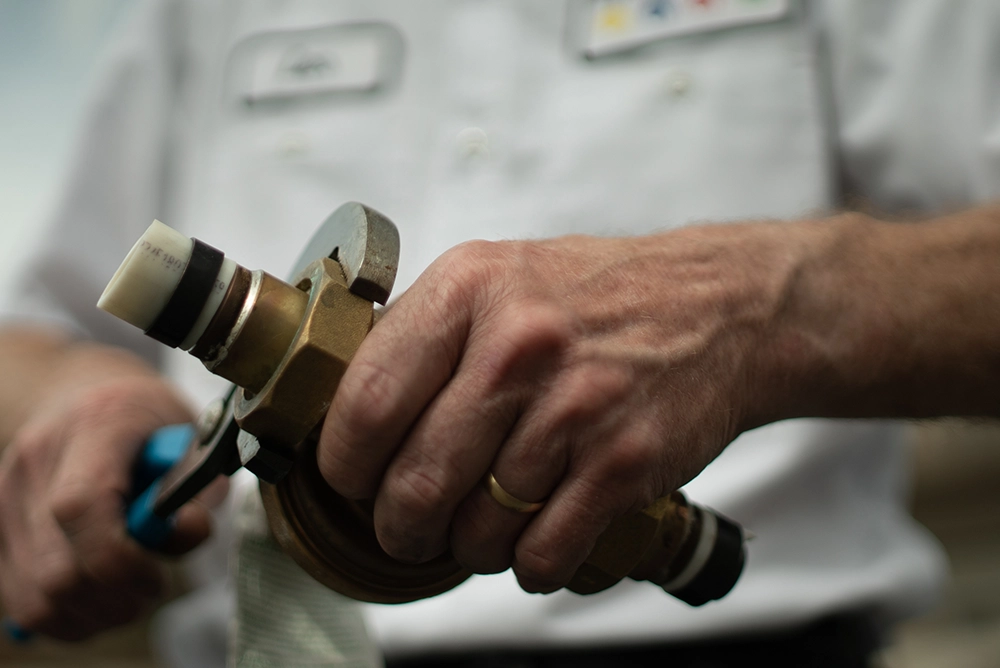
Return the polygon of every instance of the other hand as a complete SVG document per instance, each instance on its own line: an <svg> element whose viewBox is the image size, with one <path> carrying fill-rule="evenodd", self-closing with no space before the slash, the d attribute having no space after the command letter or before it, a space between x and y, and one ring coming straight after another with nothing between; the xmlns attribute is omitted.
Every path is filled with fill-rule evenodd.
<svg viewBox="0 0 1000 668"><path fill-rule="evenodd" d="M126 495L130 492L132 464L145 440L157 427L191 420L190 412L165 382L150 373L54 386L44 401L38 403L0 456L0 589L5 613L23 628L64 640L81 640L103 630L131 621L161 594L164 582L161 563L126 534L124 511ZM210 525L207 510L191 503L178 513L176 529L165 551L179 553L191 549L207 537Z"/></svg>

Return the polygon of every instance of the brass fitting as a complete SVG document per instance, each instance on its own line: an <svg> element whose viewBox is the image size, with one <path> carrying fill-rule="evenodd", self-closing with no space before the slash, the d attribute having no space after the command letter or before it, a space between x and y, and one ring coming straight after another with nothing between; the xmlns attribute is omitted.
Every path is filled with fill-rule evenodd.
<svg viewBox="0 0 1000 668"><path fill-rule="evenodd" d="M373 306L371 302L350 292L338 263L327 257L314 262L299 276L294 291L284 290L289 312L299 304L298 295L303 295L301 315L284 355L264 384L252 390L244 387L235 409L235 417L243 429L261 439L282 447L293 449L323 420L338 385L353 355L373 325ZM287 333L283 332L280 339L286 338Z"/></svg>
<svg viewBox="0 0 1000 668"><path fill-rule="evenodd" d="M398 254L398 236L392 223L376 212L353 202L335 211L313 239L305 256L321 258L303 267L289 284L260 271L252 272L237 265L213 316L200 335L189 333L209 282L215 274L207 270L221 262L221 254L195 240L201 269L183 277L165 311L187 314L182 327L159 317L147 334L171 341L198 337L190 351L213 372L238 384L234 414L240 428L240 461L261 478L260 488L271 529L282 548L317 581L354 599L384 603L401 603L433 596L455 587L470 575L447 553L423 564L402 564L383 552L375 535L371 501L355 502L340 496L323 481L316 462L316 438L347 365L375 322L374 300L384 303L392 286ZM695 606L722 597L733 587L742 569L744 557L742 528L722 516L688 502L680 492L673 492L641 511L617 519L605 530L567 588L585 595L605 590L625 577L654 582L673 595ZM188 293L202 295L193 308L186 303Z"/></svg>
<svg viewBox="0 0 1000 668"><path fill-rule="evenodd" d="M373 303L349 292L338 264L327 258L313 263L298 278L296 289L286 286L284 308L273 304L266 307L281 313L293 312L300 300L293 292L309 291L297 332L280 337L291 342L267 382L255 393L245 389L235 412L242 429L273 445L294 450L295 465L277 485L261 482L260 489L271 529L282 548L320 583L355 599L381 603L402 603L436 595L456 586L470 576L448 553L422 564L403 564L389 557L379 546L374 529L371 502L355 502L338 495L324 482L316 464L314 432L325 416L347 364L373 324ZM679 491L661 498L642 511L618 518L603 533L566 588L582 595L605 590L625 577L653 581L672 594L697 605L717 597L719 586L704 594L704 584L686 592L711 555L712 542L702 530L707 512L689 504ZM735 580L735 575L722 587L726 592ZM692 576L682 577L686 569Z"/></svg>

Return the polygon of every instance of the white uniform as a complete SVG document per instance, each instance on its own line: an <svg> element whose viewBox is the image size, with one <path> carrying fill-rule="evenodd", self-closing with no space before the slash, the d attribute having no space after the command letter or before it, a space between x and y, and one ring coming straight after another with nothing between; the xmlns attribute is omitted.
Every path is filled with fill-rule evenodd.
<svg viewBox="0 0 1000 668"><path fill-rule="evenodd" d="M154 216L221 249L243 265L282 275L315 226L342 201L360 200L386 213L401 229L402 255L397 295L440 253L465 239L546 237L572 232L606 235L639 234L695 222L810 216L837 209L846 192L884 209L929 211L994 198L1000 188L1000 61L993 57L1000 29L1000 6L992 0L827 0L672 0L631 2L256 0L154 0L112 56L61 210L27 274L24 294L8 311L57 320L98 338L141 349L202 402L223 387L191 357L167 351L93 308L101 289L131 244ZM743 579L726 600L691 610L650 584L626 581L596 596L524 594L509 573L473 579L450 593L411 605L369 608L371 626L386 651L396 655L452 649L657 642L790 627L836 611L867 610L885 620L913 613L929 604L943 576L940 549L905 513L904 445L898 427L881 422L802 420L771 425L743 435L687 487L690 497L738 520L755 534Z"/></svg>

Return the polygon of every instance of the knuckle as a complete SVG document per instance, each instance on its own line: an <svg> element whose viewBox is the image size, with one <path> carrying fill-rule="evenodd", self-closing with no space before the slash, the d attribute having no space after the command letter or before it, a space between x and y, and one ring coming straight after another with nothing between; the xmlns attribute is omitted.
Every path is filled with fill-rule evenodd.
<svg viewBox="0 0 1000 668"><path fill-rule="evenodd" d="M610 479L627 484L632 483L649 471L655 460L656 449L653 443L644 438L628 436L622 436L612 450L613 456L609 457L605 469Z"/></svg>
<svg viewBox="0 0 1000 668"><path fill-rule="evenodd" d="M344 398L335 404L339 409L335 417L337 426L342 429L345 435L353 440L356 436L380 429L389 421L394 414L395 404L403 389L400 380L384 366L367 360L358 360L350 366L341 383L340 395Z"/></svg>
<svg viewBox="0 0 1000 668"><path fill-rule="evenodd" d="M643 439L621 438L606 453L593 464L593 473L595 485L613 495L617 492L627 489L633 496L644 487L643 483L655 470L654 448Z"/></svg>
<svg viewBox="0 0 1000 668"><path fill-rule="evenodd" d="M46 430L35 425L28 425L23 427L16 433L7 447L3 449L0 459L0 490L5 490L15 486L19 482L34 478L47 467L51 465L52 455L50 445L51 441Z"/></svg>
<svg viewBox="0 0 1000 668"><path fill-rule="evenodd" d="M432 462L428 460L418 466L394 466L394 470L387 474L378 495L375 512L376 533L383 548L389 555L399 560L416 562L432 556L428 551L445 549L446 530L452 515L453 485L446 480L448 474Z"/></svg>
<svg viewBox="0 0 1000 668"><path fill-rule="evenodd" d="M385 484L387 497L392 499L394 507L406 509L408 515L419 521L433 516L446 510L454 490L453 476L449 470L427 457L415 458L409 455L401 454L398 462L387 477Z"/></svg>
<svg viewBox="0 0 1000 668"><path fill-rule="evenodd" d="M488 287L493 284L495 277L499 274L506 254L503 243L480 240L472 240L460 244L448 250L435 262L431 275L434 288L436 301L448 309L466 307Z"/></svg>
<svg viewBox="0 0 1000 668"><path fill-rule="evenodd" d="M465 273L472 277L482 276L484 271L489 269L507 255L502 242L489 241L478 239L463 242L449 249L442 257L443 262L449 273L461 274Z"/></svg>
<svg viewBox="0 0 1000 668"><path fill-rule="evenodd" d="M64 484L52 491L48 503L50 512L59 526L65 529L76 523L89 513L98 503L100 496L99 490L92 486L81 482L77 484Z"/></svg>
<svg viewBox="0 0 1000 668"><path fill-rule="evenodd" d="M540 429L519 439L516 449L512 448L503 453L502 465L494 464L493 472L505 481L501 487L509 480L510 491L515 489L521 494L524 486L534 489L535 485L528 485L531 481L542 482L551 475L555 479L559 472L565 469L567 454L565 443L546 425L544 429Z"/></svg>
<svg viewBox="0 0 1000 668"><path fill-rule="evenodd" d="M505 328L514 333L522 349L528 352L567 349L574 343L578 334L578 328L575 319L568 310L561 306L545 301L537 301L533 299L525 299L514 305L505 316Z"/></svg>
<svg viewBox="0 0 1000 668"><path fill-rule="evenodd" d="M498 312L497 317L490 319L487 324L489 328L489 345L485 347L481 358L482 376L489 387L497 387L502 385L528 367L537 372L539 367L560 360L571 347L576 337L575 328L570 317L561 312L562 308L534 302L529 299L515 299Z"/></svg>
<svg viewBox="0 0 1000 668"><path fill-rule="evenodd" d="M82 572L70 553L61 551L49 555L37 563L34 575L34 580L37 588L44 598L50 601L62 599L73 592L81 583L83 579Z"/></svg>
<svg viewBox="0 0 1000 668"><path fill-rule="evenodd" d="M590 497L600 504L604 511L618 514L649 505L657 496L658 482L663 476L658 466L655 445L646 439L625 436L617 439L613 446L590 462L589 471L578 481L589 491Z"/></svg>
<svg viewBox="0 0 1000 668"><path fill-rule="evenodd" d="M620 408L631 384L631 378L626 371L605 365L588 364L572 370L562 379L559 386L557 403L553 410L558 422L564 424L599 419L607 415L608 410Z"/></svg>

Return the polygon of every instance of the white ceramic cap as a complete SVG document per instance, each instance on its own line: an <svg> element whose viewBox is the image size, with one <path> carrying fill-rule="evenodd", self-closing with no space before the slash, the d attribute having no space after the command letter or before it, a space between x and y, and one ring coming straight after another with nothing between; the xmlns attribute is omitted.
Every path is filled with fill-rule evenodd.
<svg viewBox="0 0 1000 668"><path fill-rule="evenodd" d="M135 244L109 282L97 304L99 308L145 331L153 324L177 288L192 253L194 241L158 221L154 221ZM236 263L226 257L205 304L189 333L179 347L186 350L194 346L221 304L236 269Z"/></svg>

